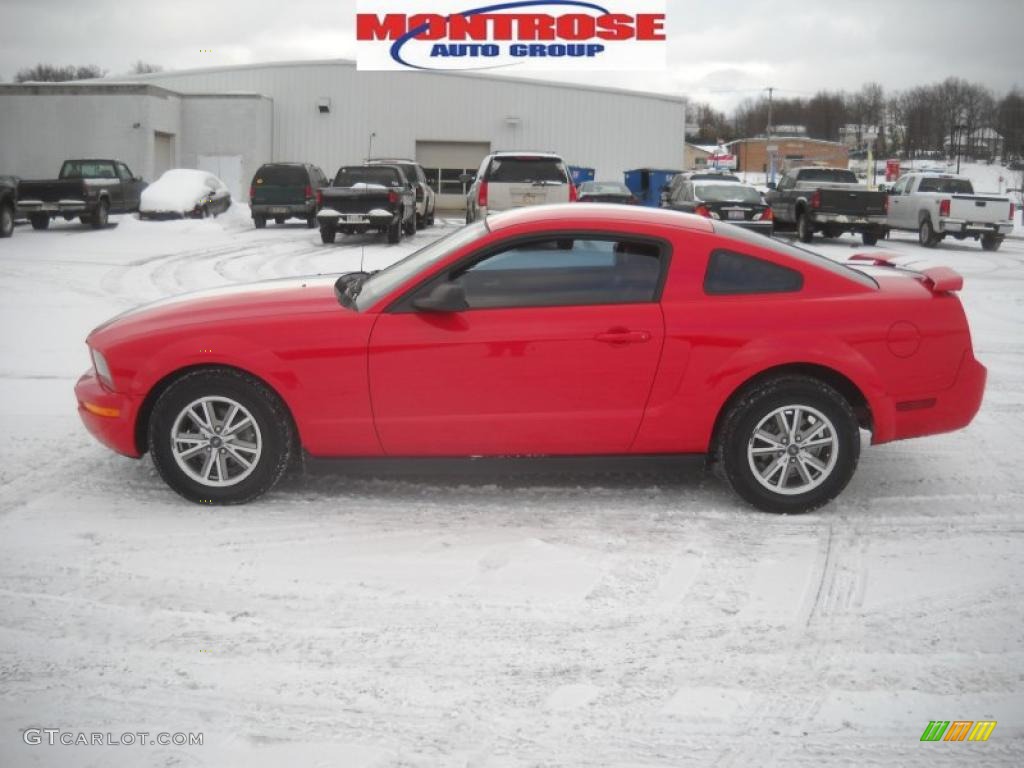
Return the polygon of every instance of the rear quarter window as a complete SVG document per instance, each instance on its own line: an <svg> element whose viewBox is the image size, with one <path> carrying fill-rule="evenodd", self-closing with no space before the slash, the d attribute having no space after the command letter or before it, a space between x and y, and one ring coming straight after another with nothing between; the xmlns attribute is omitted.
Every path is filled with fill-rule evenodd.
<svg viewBox="0 0 1024 768"><path fill-rule="evenodd" d="M798 292L803 287L803 276L799 271L748 255L724 249L717 249L710 256L704 280L704 292L711 295L724 295Z"/></svg>

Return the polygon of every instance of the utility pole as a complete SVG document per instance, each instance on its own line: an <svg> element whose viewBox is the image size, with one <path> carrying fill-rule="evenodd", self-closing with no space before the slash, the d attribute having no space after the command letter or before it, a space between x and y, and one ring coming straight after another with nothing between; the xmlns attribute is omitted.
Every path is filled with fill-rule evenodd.
<svg viewBox="0 0 1024 768"><path fill-rule="evenodd" d="M773 112L773 93L775 89L774 87L767 87L766 89L768 93L768 109L767 132L768 139L770 140L772 136Z"/></svg>
<svg viewBox="0 0 1024 768"><path fill-rule="evenodd" d="M768 181L774 183L775 179L775 160L774 153L769 149L771 145L772 135L773 101L773 97L774 87L769 86L766 89L768 93L768 109L767 134L765 147L769 162L768 177Z"/></svg>

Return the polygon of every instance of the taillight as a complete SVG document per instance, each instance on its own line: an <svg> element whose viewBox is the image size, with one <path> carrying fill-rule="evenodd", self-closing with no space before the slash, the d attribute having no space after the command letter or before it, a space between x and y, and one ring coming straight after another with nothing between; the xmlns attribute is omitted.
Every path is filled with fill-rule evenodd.
<svg viewBox="0 0 1024 768"><path fill-rule="evenodd" d="M711 218L711 212L705 205L700 205L695 208L694 213L697 215L707 218Z"/></svg>
<svg viewBox="0 0 1024 768"><path fill-rule="evenodd" d="M943 217L947 217L950 215L951 205L951 200L947 199L940 200L939 209L939 215Z"/></svg>
<svg viewBox="0 0 1024 768"><path fill-rule="evenodd" d="M569 182L569 202L573 202L578 201L578 193L576 188L573 183Z"/></svg>
<svg viewBox="0 0 1024 768"><path fill-rule="evenodd" d="M820 191L816 190L812 193L809 201L810 207L814 209L819 209L821 206L821 198Z"/></svg>
<svg viewBox="0 0 1024 768"><path fill-rule="evenodd" d="M255 196L256 187L254 186L250 186L250 191L249 189L250 196L250 200L253 200Z"/></svg>
<svg viewBox="0 0 1024 768"><path fill-rule="evenodd" d="M761 214L761 221L773 221L773 213L771 207L766 207Z"/></svg>
<svg viewBox="0 0 1024 768"><path fill-rule="evenodd" d="M1010 202L1010 207L1009 216L1010 220L1013 220L1015 216L1015 206L1013 202Z"/></svg>
<svg viewBox="0 0 1024 768"><path fill-rule="evenodd" d="M481 181L478 190L478 207L487 207L488 203L488 185L487 181Z"/></svg>
<svg viewBox="0 0 1024 768"><path fill-rule="evenodd" d="M306 184L304 191L304 195L305 199L313 198L313 191L311 185Z"/></svg>
<svg viewBox="0 0 1024 768"><path fill-rule="evenodd" d="M323 192L321 188L316 191L316 202L318 207L322 207L323 203Z"/></svg>
<svg viewBox="0 0 1024 768"><path fill-rule="evenodd" d="M388 203L395 204L399 202L399 195L397 191L393 190L389 190L388 195Z"/></svg>

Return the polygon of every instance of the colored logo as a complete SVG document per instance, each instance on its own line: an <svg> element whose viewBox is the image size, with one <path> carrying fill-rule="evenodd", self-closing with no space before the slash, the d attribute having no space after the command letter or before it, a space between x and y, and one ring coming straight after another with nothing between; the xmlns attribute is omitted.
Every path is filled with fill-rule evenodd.
<svg viewBox="0 0 1024 768"><path fill-rule="evenodd" d="M583 70L663 70L666 63L665 0L633 0L627 4L617 0L511 0L466 9L466 0L432 0L428 12L407 13L409 5L387 0L360 0L356 21L357 65L360 70L468 70L497 68Z"/></svg>
<svg viewBox="0 0 1024 768"><path fill-rule="evenodd" d="M988 741L998 721L930 721L919 741Z"/></svg>

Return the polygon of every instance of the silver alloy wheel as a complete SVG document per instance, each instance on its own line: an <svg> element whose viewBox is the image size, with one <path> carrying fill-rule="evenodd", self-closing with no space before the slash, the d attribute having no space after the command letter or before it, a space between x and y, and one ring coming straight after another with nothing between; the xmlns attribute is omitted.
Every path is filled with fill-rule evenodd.
<svg viewBox="0 0 1024 768"><path fill-rule="evenodd" d="M825 415L810 406L793 404L777 408L763 418L755 428L748 442L747 455L750 468L759 484L773 493L784 495L803 494L819 486L832 474L838 458L839 442L835 427Z"/></svg>
<svg viewBox="0 0 1024 768"><path fill-rule="evenodd" d="M239 403L227 397L209 396L193 401L178 414L171 428L171 447L174 458L180 469L193 481L209 487L226 487L235 485L250 475L255 469L262 454L263 441L259 427L251 413Z"/></svg>

